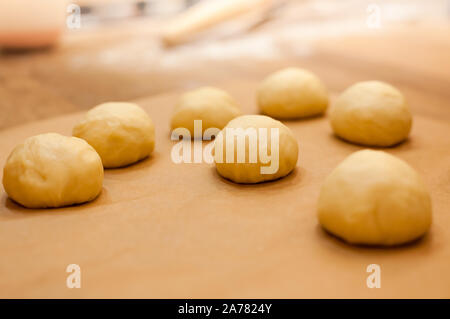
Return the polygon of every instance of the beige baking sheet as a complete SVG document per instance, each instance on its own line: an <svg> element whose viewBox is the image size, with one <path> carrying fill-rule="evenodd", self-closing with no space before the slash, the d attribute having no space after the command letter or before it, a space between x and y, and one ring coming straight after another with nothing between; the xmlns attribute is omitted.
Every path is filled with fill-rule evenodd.
<svg viewBox="0 0 450 319"><path fill-rule="evenodd" d="M333 136L325 117L285 123L295 132L300 148L298 166L292 174L278 181L256 185L236 185L217 176L213 164L174 164L170 159L169 118L178 93L170 93L138 101L150 114L156 125L156 150L150 158L130 167L105 171L104 189L100 197L92 203L59 209L31 210L20 207L8 200L2 187L0 193L0 297L40 297L221 298L258 298L401 297L450 298L450 124L416 116L410 139L397 147L385 150L409 162L422 176L431 193L433 202L433 224L430 234L412 244L390 249L350 246L327 234L319 227L316 216L316 203L321 183L334 167L349 154L362 148L342 142ZM80 113L34 123L0 132L0 161L2 165L14 145L31 135L50 131L69 134ZM254 84L225 87L243 104L244 112L256 113L253 98ZM68 289L66 285L66 266L77 263L81 268L81 289ZM381 289L369 289L366 284L368 264L379 264L381 268Z"/></svg>

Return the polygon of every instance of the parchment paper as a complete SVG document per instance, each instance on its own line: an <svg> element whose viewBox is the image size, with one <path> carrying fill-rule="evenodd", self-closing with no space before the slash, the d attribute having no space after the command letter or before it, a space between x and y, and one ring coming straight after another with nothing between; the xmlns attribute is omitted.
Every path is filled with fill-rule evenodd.
<svg viewBox="0 0 450 319"><path fill-rule="evenodd" d="M333 136L326 117L297 121L285 122L294 132L300 147L298 166L292 174L278 181L255 185L238 185L221 178L210 164L174 164L169 157L173 143L169 137L169 118L177 97L176 92L138 101L149 113L156 125L156 150L150 158L123 169L105 170L104 190L99 198L88 204L58 209L31 210L20 207L9 200L1 186L0 199L0 297L41 297L210 298L330 298L338 297L369 298L416 297L433 298L450 297L450 126L444 122L415 116L411 138L397 147L384 150L405 160L421 174L431 193L433 204L433 225L430 233L416 243L394 248L380 248L351 246L327 234L319 227L316 216L316 203L320 187L324 179L338 163L351 153L362 148L342 141ZM28 136L50 131L68 134L81 113L34 123L0 132L0 162L2 166L13 147ZM246 113L257 113L253 101L253 86L231 89ZM68 289L66 285L66 266L77 263L81 268L81 289ZM368 264L379 264L381 268L381 289L369 289L366 284Z"/></svg>

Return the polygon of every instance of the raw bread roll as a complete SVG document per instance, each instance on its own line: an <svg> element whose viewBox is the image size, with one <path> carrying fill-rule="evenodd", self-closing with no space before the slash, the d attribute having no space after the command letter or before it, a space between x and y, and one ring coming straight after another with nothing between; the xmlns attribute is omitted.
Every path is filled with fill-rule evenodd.
<svg viewBox="0 0 450 319"><path fill-rule="evenodd" d="M171 120L171 126L172 130L179 128L185 128L190 131L191 137L200 138L199 134L204 132L207 128L214 128L221 129L231 120L241 114L239 106L227 92L213 87L203 87L183 94L177 104ZM202 130L196 134L194 131L194 120L202 120Z"/></svg>
<svg viewBox="0 0 450 319"><path fill-rule="evenodd" d="M336 135L350 142L371 146L392 146L406 139L411 129L412 120L409 108L403 95L397 89L390 85L379 81L369 81L357 83L345 90L338 98L332 107L329 115L332 127Z"/></svg>
<svg viewBox="0 0 450 319"><path fill-rule="evenodd" d="M429 194L417 173L405 162L382 151L364 150L353 153L337 166L326 179L321 189L318 204L318 215L320 224L328 231L350 243L376 245L394 245L409 242L421 236L429 230L432 218L431 200Z"/></svg>
<svg viewBox="0 0 450 319"><path fill-rule="evenodd" d="M260 86L257 92L257 100L260 110L265 114L278 119L291 119L307 117L318 115L324 113L328 104L328 94L325 87L318 77L309 71L297 68L286 68L275 73L267 77Z"/></svg>
<svg viewBox="0 0 450 319"><path fill-rule="evenodd" d="M36 208L57 207L86 202L92 200L98 196L102 189L103 175L103 168L100 157L94 149L83 140L75 137L68 137L53 133L49 133L30 137L14 149L8 158L4 167L3 184L8 196L18 203L29 208Z"/></svg>
<svg viewBox="0 0 450 319"><path fill-rule="evenodd" d="M230 121L227 125L218 135L215 140L214 151L217 172L224 177L238 183L255 183L277 179L287 175L295 168L298 157L298 144L291 130L282 123L267 116L259 115L244 115Z"/></svg>
<svg viewBox="0 0 450 319"><path fill-rule="evenodd" d="M99 105L88 111L86 115L73 129L73 135L81 138L87 141L99 154L102 160L104 167L108 168L121 167L134 163L150 155L154 148L155 140L155 132L153 122L144 110L136 104L119 102L111 102Z"/></svg>

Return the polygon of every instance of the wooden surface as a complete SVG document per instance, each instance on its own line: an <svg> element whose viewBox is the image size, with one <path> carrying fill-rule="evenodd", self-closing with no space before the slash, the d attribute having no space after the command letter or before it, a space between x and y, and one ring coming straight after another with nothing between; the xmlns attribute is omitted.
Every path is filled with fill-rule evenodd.
<svg viewBox="0 0 450 319"><path fill-rule="evenodd" d="M129 27L112 26L102 29L69 33L55 49L29 52L0 53L0 163L4 162L12 147L30 135L50 131L68 134L80 113L101 102L116 100L134 100L146 108L157 124L156 152L152 158L122 170L106 170L104 190L101 197L91 204L54 210L30 211L19 207L8 200L1 188L0 222L0 297L364 297L450 297L450 220L448 214L450 191L449 151L450 121L450 29L448 24L425 25L415 24L372 30L308 36L300 30L264 37L272 31L250 32L237 39L225 38L218 42L207 40L170 49L161 47L155 36L155 27L145 22L139 21ZM404 159L417 169L432 192L434 220L431 233L422 240L411 245L392 249L369 248L349 246L323 232L317 224L315 206L320 184L333 167L348 154L360 148L337 140L331 134L326 118L287 123L295 131L300 147L299 163L295 172L283 180L256 186L243 187L226 182L215 174L213 167L206 165L175 165L168 159L170 148L168 118L177 97L181 91L202 85L214 85L224 88L237 98L247 112L255 113L254 93L258 83L266 74L286 66L306 67L321 77L334 96L356 81L374 79L387 81L397 86L407 97L414 115L413 129L410 140L388 151ZM382 289L367 289L365 266L376 262L382 266ZM67 289L65 267L73 262L82 267L82 289Z"/></svg>
<svg viewBox="0 0 450 319"><path fill-rule="evenodd" d="M183 90L203 85L220 85L233 79L244 79L248 81L259 81L268 74L282 67L293 66L304 67L318 74L331 91L339 92L357 81L374 79L387 81L399 87L408 97L413 111L436 119L450 121L450 108L448 102L450 95L450 25L397 27L379 31L364 30L364 34L347 34L333 37L301 38L295 41L290 40L291 34L278 37L261 38L259 34L212 44L207 41L174 48L163 48L155 38L154 26L139 22L126 29L113 27L95 32L76 32L63 39L60 46L51 50L17 53L0 53L0 129L36 120L87 109L105 101L137 99L175 90Z"/></svg>
<svg viewBox="0 0 450 319"><path fill-rule="evenodd" d="M170 158L169 118L178 94L168 93L152 98L137 100L148 112L156 124L156 148L151 158L123 169L106 170L102 195L92 203L59 209L31 210L20 207L9 200L2 190L0 197L0 250L2 254L0 265L0 297L63 297L240 298L325 298L333 297L370 298L450 298L450 216L447 211L450 204L450 139L450 125L415 114L411 138L401 145L385 150L409 162L421 175L431 193L433 205L433 224L430 233L420 240L409 245L389 249L351 246L325 233L317 224L316 203L321 183L335 166L349 154L361 148L344 142L333 136L326 117L286 122L293 131L299 143L299 161L295 171L282 180L256 185L239 185L224 180L216 173L213 164L174 164ZM0 135L0 162L4 160L16 142L34 134L50 131L69 134L73 125L83 115L78 113L2 131ZM257 82L234 81L223 86L241 102L245 113L255 113L257 108L251 103ZM82 289L67 289L65 268L72 263L80 265L82 273ZM380 264L382 289L369 289L366 285L368 264Z"/></svg>

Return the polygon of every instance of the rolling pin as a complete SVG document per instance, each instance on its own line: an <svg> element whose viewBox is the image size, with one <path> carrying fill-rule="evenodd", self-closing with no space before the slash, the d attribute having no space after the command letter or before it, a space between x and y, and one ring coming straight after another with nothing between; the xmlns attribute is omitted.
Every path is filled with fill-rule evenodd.
<svg viewBox="0 0 450 319"><path fill-rule="evenodd" d="M276 1L272 0L216 0L214 1L203 1L193 6L170 21L167 25L163 26L161 33L161 38L164 44L170 46L179 44L187 41L196 34L222 22L232 19L255 10L269 10Z"/></svg>
<svg viewBox="0 0 450 319"><path fill-rule="evenodd" d="M66 15L68 0L42 0L38 1L32 0L24 0L4 1L0 0L0 47L10 49L30 49L50 46L56 43L65 29Z"/></svg>

